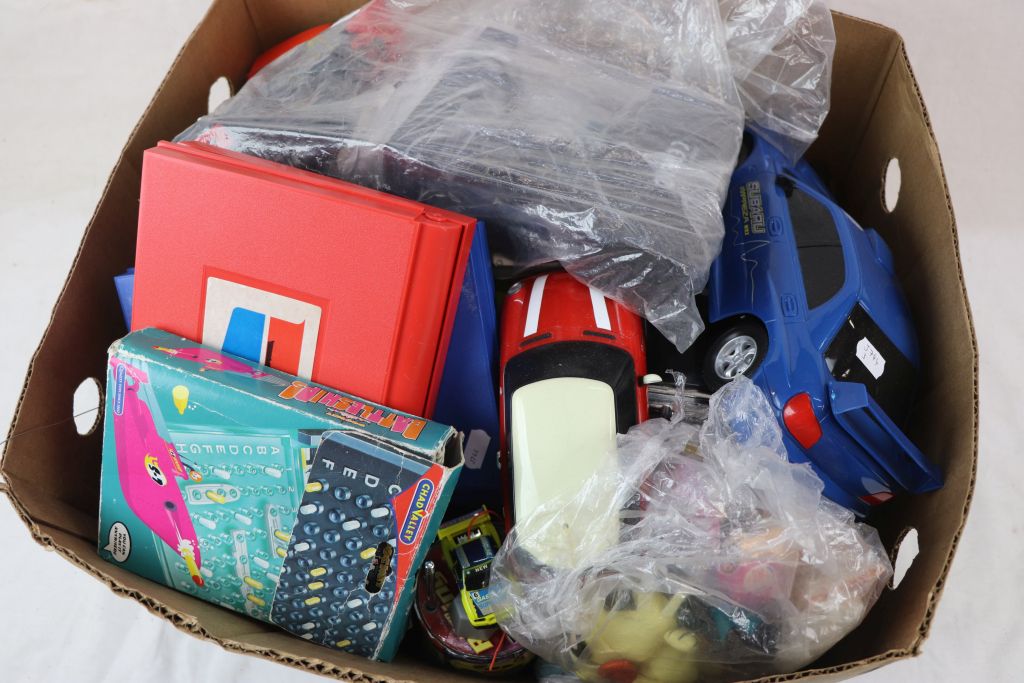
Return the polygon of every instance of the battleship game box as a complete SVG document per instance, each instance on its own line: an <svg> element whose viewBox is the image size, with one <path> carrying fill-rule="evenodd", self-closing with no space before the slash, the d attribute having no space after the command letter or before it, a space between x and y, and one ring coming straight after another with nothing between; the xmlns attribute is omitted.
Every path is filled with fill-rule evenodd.
<svg viewBox="0 0 1024 683"><path fill-rule="evenodd" d="M131 333L109 349L98 541L100 556L150 579L282 628L304 639L387 662L399 647L414 595L416 573L435 537L462 466L461 441L453 428L383 407L153 328Z"/></svg>

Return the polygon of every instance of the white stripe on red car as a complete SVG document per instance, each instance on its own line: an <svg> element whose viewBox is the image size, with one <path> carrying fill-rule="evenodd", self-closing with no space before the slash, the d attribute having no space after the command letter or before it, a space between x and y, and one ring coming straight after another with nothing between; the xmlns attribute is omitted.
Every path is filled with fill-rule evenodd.
<svg viewBox="0 0 1024 683"><path fill-rule="evenodd" d="M595 322L595 326L600 329L611 330L611 325L606 298L598 291L594 287L589 287L591 301Z"/></svg>
<svg viewBox="0 0 1024 683"><path fill-rule="evenodd" d="M525 337L529 337L537 332L544 289L548 276L545 274L536 279L531 289L523 335Z"/></svg>

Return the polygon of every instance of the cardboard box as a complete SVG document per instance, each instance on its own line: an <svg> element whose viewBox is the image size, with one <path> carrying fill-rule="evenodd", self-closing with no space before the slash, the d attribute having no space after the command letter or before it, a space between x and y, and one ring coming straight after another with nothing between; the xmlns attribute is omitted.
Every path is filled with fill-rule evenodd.
<svg viewBox="0 0 1024 683"><path fill-rule="evenodd" d="M894 501L874 520L888 548L894 548L906 528L918 529L920 552L900 586L884 594L864 624L809 669L784 678L818 677L835 681L921 652L965 521L975 480L978 426L977 350L958 252L956 226L936 142L900 36L886 27L836 13L837 49L833 80L832 111L811 156L851 215L863 225L877 228L891 247L920 337L923 366L921 396L908 432L924 453L941 467L947 484L938 492ZM109 281L133 263L142 151L162 139L170 139L206 111L210 85L224 75L237 90L256 55L277 42L311 26L335 20L359 2L335 0L216 0L181 52L129 140L111 176L30 369L5 449L2 471L10 499L36 539L107 584L118 594L129 596L182 629L226 647L340 679L448 681L464 676L431 665L403 649L393 664L381 664L321 647L137 576L102 560L95 551L101 442L98 431L80 437L71 418L72 394L81 382L104 377L107 346L122 333L123 320ZM885 167L895 157L902 169L902 187L893 212L886 212L882 198Z"/></svg>
<svg viewBox="0 0 1024 683"><path fill-rule="evenodd" d="M442 519L462 465L460 439L453 428L379 406L156 329L134 332L111 346L107 375L98 548L100 557L154 581L280 627L306 640L387 662L399 648L414 597L415 578Z"/></svg>

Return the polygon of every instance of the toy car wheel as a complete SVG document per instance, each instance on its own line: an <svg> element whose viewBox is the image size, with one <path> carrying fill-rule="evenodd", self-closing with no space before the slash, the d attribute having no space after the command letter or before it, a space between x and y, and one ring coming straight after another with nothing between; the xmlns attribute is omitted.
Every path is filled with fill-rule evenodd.
<svg viewBox="0 0 1024 683"><path fill-rule="evenodd" d="M750 375L755 371L762 361L767 350L767 336L762 326L756 322L746 319L736 319L719 327L707 349L702 367L705 383L713 392L740 374Z"/></svg>

